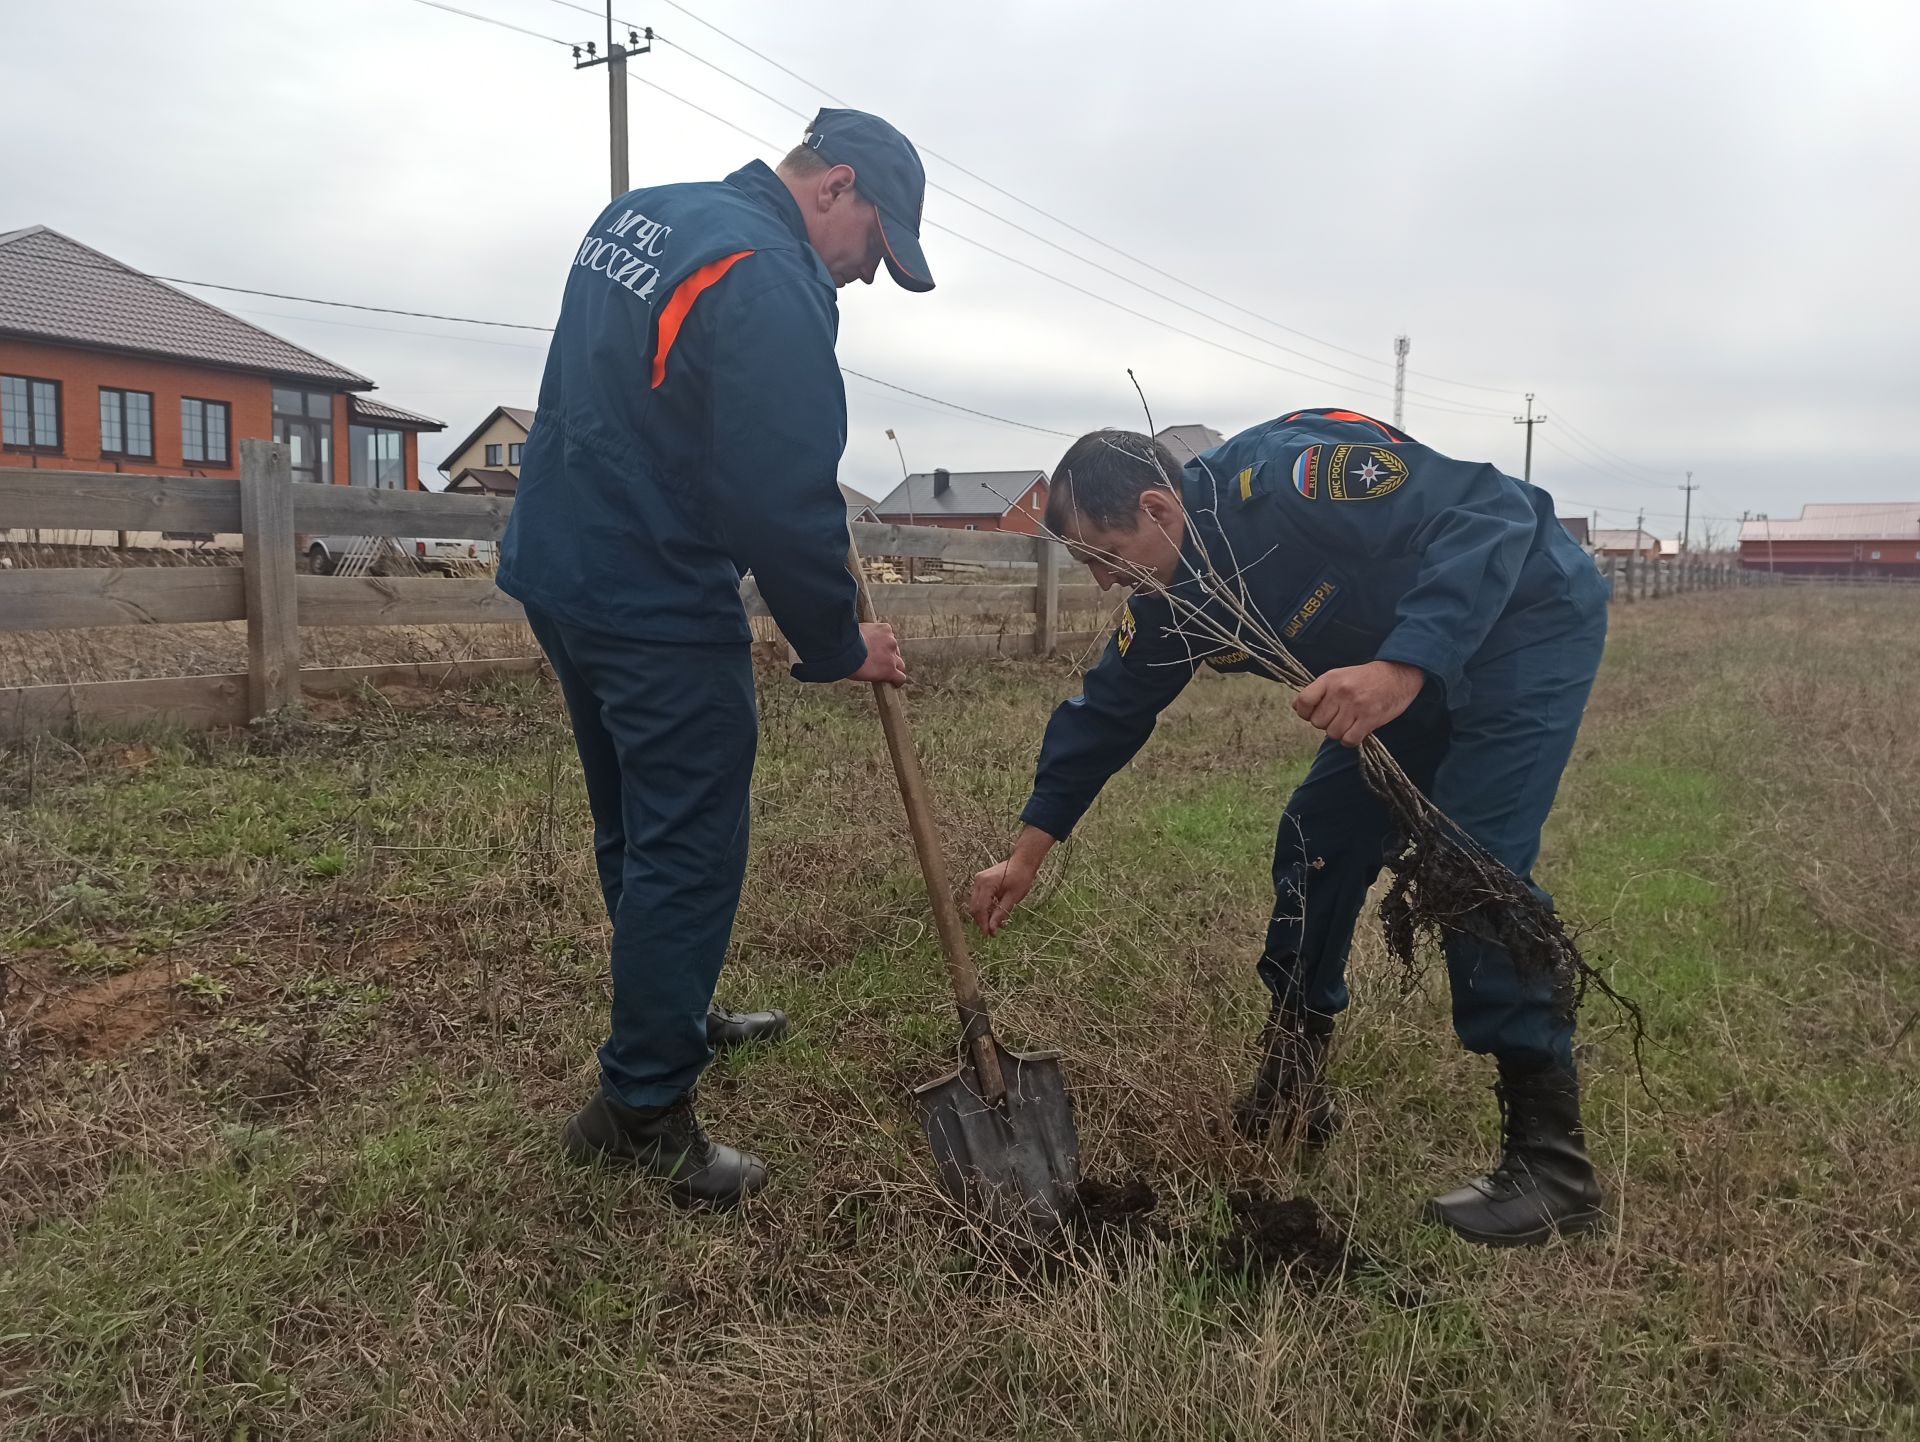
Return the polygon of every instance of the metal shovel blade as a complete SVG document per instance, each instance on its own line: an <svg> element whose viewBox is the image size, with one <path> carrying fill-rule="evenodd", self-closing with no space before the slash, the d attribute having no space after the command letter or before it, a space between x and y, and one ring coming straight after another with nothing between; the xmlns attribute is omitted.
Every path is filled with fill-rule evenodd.
<svg viewBox="0 0 1920 1442"><path fill-rule="evenodd" d="M1008 1089L1004 1111L986 1103L972 1063L915 1089L914 1094L944 1188L961 1205L995 1225L1046 1237L1057 1233L1079 1180L1078 1142L1059 1052L1011 1053L993 1042Z"/></svg>

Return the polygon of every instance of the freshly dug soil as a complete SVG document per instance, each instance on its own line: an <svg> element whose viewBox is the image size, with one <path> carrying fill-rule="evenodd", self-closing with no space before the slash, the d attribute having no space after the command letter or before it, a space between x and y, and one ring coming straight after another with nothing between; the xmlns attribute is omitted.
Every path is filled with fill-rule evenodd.
<svg viewBox="0 0 1920 1442"><path fill-rule="evenodd" d="M1129 1244L1150 1241L1169 1245L1194 1276L1264 1283L1275 1280L1310 1286L1338 1281L1372 1267L1374 1261L1349 1243L1309 1198L1277 1196L1258 1186L1234 1190L1227 1198L1231 1221L1224 1235L1209 1226L1178 1227L1158 1212L1159 1198L1146 1178L1137 1175L1114 1182L1093 1177L1081 1181L1062 1236L1053 1248L1033 1247L1010 1259L1016 1271L1039 1276L1061 1275L1069 1262L1117 1261Z"/></svg>

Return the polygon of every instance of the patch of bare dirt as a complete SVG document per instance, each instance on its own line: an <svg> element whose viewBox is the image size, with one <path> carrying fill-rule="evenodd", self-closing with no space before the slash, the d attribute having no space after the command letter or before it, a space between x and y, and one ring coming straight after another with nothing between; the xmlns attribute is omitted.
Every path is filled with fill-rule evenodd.
<svg viewBox="0 0 1920 1442"><path fill-rule="evenodd" d="M21 995L28 998L20 1019L29 1034L39 1034L82 1056L99 1059L121 1056L149 1038L188 1010L176 987L189 968L178 958L158 961L56 992L51 989L48 976L29 965L16 968L14 981Z"/></svg>

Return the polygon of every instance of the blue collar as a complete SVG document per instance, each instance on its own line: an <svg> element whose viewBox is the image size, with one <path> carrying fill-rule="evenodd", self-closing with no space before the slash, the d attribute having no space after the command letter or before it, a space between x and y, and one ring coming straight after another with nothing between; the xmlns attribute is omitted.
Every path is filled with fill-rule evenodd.
<svg viewBox="0 0 1920 1442"><path fill-rule="evenodd" d="M810 244L802 213L787 186L767 164L756 159L725 177L725 183L732 186L778 216L800 242Z"/></svg>

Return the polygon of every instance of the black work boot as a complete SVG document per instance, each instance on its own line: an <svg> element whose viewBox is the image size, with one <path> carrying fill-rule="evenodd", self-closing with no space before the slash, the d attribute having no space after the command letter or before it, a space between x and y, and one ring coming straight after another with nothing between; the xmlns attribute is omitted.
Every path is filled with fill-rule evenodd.
<svg viewBox="0 0 1920 1442"><path fill-rule="evenodd" d="M1425 1218L1446 1225L1467 1240L1490 1246L1538 1245L1555 1233L1574 1233L1593 1229L1603 1221L1601 1189L1587 1153L1580 1116L1578 1075L1554 1066L1525 1066L1502 1059L1496 1090L1503 1117L1503 1155L1492 1172L1426 1204Z"/></svg>
<svg viewBox="0 0 1920 1442"><path fill-rule="evenodd" d="M788 1033L788 1019L783 1011L774 1010L746 1013L734 1013L710 1004L706 1020L706 1032L709 1045L719 1051L757 1042L773 1043L783 1040Z"/></svg>
<svg viewBox="0 0 1920 1442"><path fill-rule="evenodd" d="M1282 1113L1283 1137L1299 1133L1309 1148L1322 1148L1338 1133L1343 1121L1323 1077L1333 1032L1330 1019L1314 1030L1276 1006L1271 1013L1261 1036L1259 1069L1251 1086L1232 1102L1232 1119L1235 1130L1248 1141L1267 1138L1277 1113Z"/></svg>
<svg viewBox="0 0 1920 1442"><path fill-rule="evenodd" d="M649 1174L670 1182L669 1197L682 1206L729 1207L764 1188L768 1175L765 1163L758 1157L709 1140L695 1115L695 1094L691 1090L669 1105L655 1108L633 1108L601 1091L566 1124L563 1133L563 1150L573 1162L632 1165Z"/></svg>

